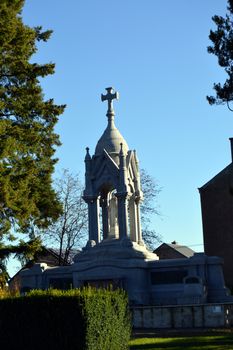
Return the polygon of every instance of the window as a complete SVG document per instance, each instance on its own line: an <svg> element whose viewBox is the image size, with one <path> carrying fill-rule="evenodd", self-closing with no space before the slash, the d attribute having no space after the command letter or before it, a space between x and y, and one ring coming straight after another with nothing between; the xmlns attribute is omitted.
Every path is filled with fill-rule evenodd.
<svg viewBox="0 0 233 350"><path fill-rule="evenodd" d="M165 284L170 284L183 283L183 279L187 276L187 271L185 270L175 270L171 271L155 272L151 272L151 283L152 285Z"/></svg>
<svg viewBox="0 0 233 350"><path fill-rule="evenodd" d="M55 289L67 290L72 288L73 286L73 279L71 278L50 278L49 283L49 287Z"/></svg>

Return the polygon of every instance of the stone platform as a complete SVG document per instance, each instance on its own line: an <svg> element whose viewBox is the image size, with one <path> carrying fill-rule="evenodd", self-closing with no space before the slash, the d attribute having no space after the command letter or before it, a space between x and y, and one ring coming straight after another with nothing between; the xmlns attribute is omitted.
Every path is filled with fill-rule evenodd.
<svg viewBox="0 0 233 350"><path fill-rule="evenodd" d="M127 291L131 305L178 305L232 302L233 298L229 294L227 289L225 288L222 270L222 259L215 257L208 257L202 253L196 253L193 257L180 259L166 260L158 260L157 255L148 251L145 246L138 244L127 239L109 239L95 245L89 242L82 252L76 255L74 264L63 267L50 267L45 264L36 264L33 268L24 270L20 273L22 284L22 291L37 288L45 289L51 287L65 289L71 287L77 288L90 285L98 288L111 286L114 288L122 288Z"/></svg>

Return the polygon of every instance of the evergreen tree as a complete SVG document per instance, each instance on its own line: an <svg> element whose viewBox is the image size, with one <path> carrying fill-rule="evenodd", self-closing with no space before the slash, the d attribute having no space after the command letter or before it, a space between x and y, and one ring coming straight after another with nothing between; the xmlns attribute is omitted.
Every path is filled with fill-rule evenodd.
<svg viewBox="0 0 233 350"><path fill-rule="evenodd" d="M207 99L210 104L227 104L228 108L232 110L229 103L233 101L233 0L228 0L228 12L225 18L217 15L212 18L217 27L215 31L210 31L209 37L213 44L213 45L208 47L208 52L217 56L219 65L224 68L227 75L226 81L223 85L220 83L214 84L214 89L217 96L207 96Z"/></svg>
<svg viewBox="0 0 233 350"><path fill-rule="evenodd" d="M55 105L53 99L45 100L43 94L39 79L54 73L54 64L38 64L32 62L32 56L37 52L37 42L42 41L46 42L51 35L52 31L42 31L41 27L30 28L22 22L21 12L24 4L24 0L1 0L0 5L0 263L12 251L22 253L23 249L27 250L25 245L28 235L31 239L29 246L31 254L33 249L38 246L33 240L33 235L30 236L32 227L45 228L58 217L62 209L57 196L52 186L52 175L56 161L54 157L55 148L60 145L59 137L54 131L54 127L58 120L58 116L63 112L65 105ZM7 240L14 240L12 232L18 231L26 234L24 239L18 248L11 245L6 246Z"/></svg>

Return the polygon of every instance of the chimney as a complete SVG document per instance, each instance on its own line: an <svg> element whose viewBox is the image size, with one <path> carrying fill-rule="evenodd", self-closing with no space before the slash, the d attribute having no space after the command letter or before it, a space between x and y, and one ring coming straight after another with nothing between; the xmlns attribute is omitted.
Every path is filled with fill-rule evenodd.
<svg viewBox="0 0 233 350"><path fill-rule="evenodd" d="M231 138L229 138L231 146L231 157L233 163L233 137Z"/></svg>
<svg viewBox="0 0 233 350"><path fill-rule="evenodd" d="M177 240L176 242L175 240L171 242L171 244L176 245L177 245Z"/></svg>

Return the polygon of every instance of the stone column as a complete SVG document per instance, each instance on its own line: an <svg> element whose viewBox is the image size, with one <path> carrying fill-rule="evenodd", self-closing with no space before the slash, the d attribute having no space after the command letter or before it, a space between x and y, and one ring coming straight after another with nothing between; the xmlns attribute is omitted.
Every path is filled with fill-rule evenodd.
<svg viewBox="0 0 233 350"><path fill-rule="evenodd" d="M137 221L137 226L138 242L139 244L143 244L142 234L141 227L140 209L140 200L139 200L137 201L136 202Z"/></svg>
<svg viewBox="0 0 233 350"><path fill-rule="evenodd" d="M118 212L117 199L114 193L112 193L109 202L108 212L109 220L109 238L119 238L119 234L118 219Z"/></svg>
<svg viewBox="0 0 233 350"><path fill-rule="evenodd" d="M128 204L127 193L117 193L116 196L118 200L118 216L119 234L119 238L121 239L127 237L128 237Z"/></svg>
<svg viewBox="0 0 233 350"><path fill-rule="evenodd" d="M137 209L134 196L131 196L129 203L129 213L130 231L130 237L132 241L137 242L138 242L138 228L137 213Z"/></svg>
<svg viewBox="0 0 233 350"><path fill-rule="evenodd" d="M122 239L126 237L128 237L128 202L127 181L127 174L126 161L126 157L124 153L123 152L123 145L122 143L120 144L121 148L119 154L119 183L116 196L118 200L118 216L119 234L119 238Z"/></svg>
<svg viewBox="0 0 233 350"><path fill-rule="evenodd" d="M88 212L89 232L89 240L93 240L97 243L99 243L100 239L99 220L99 202L98 197L92 197L90 198L84 197L84 200L87 202L88 206Z"/></svg>
<svg viewBox="0 0 233 350"><path fill-rule="evenodd" d="M107 197L103 197L105 198L101 198L102 217L102 223L103 235L103 239L107 239L108 237L109 228L108 213L108 204Z"/></svg>

